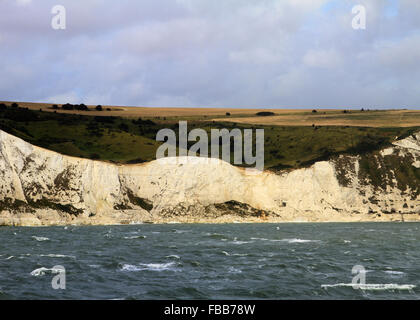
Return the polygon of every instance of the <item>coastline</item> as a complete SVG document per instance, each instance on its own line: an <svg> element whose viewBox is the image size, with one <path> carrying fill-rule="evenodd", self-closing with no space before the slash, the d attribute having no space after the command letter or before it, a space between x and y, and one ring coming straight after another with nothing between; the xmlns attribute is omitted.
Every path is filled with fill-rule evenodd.
<svg viewBox="0 0 420 320"><path fill-rule="evenodd" d="M36 214L20 213L0 212L0 226L32 227L51 226L96 226L155 224L235 224L294 223L334 223L377 222L420 222L420 214L416 213L408 214L402 214L398 213L377 215L369 214L339 213L335 214L327 213L307 213L295 214L284 217L277 216L259 217L245 217L236 215L228 214L218 217L179 216L177 217L155 217L140 213L134 217L131 212L131 219L126 219L123 211L117 216L109 216L88 218L84 217L75 218L70 216L64 217L57 212L54 214L50 211L46 216L44 211L41 217L41 213Z"/></svg>
<svg viewBox="0 0 420 320"><path fill-rule="evenodd" d="M156 160L138 165L117 165L86 159L70 157L37 147L0 130L0 159L1 171L0 225L30 226L104 225L147 223L161 224L174 223L209 223L214 224L237 223L361 222L387 222L420 221L419 185L413 177L398 171L402 162L406 171L420 169L420 132L403 140L395 141L392 147L376 152L369 161L359 156L344 156L327 161L319 161L309 167L277 173L265 171L257 175L250 174L245 170L218 159L191 157L168 158L163 161ZM375 181L366 173L366 163L378 169Z"/></svg>

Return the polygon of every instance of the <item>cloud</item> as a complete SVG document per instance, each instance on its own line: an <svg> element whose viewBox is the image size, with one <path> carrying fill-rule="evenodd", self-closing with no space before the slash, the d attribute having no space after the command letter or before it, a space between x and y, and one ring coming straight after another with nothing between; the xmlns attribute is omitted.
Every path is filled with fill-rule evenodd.
<svg viewBox="0 0 420 320"><path fill-rule="evenodd" d="M418 64L420 56L420 5L414 0L361 0L357 2L367 7L367 30L357 31L351 28L353 0L230 0L220 1L200 0L112 1L108 0L62 1L67 13L67 30L52 30L51 25L51 8L58 3L52 0L33 2L26 0L5 0L0 3L0 65L4 75L0 81L0 100L16 100L100 104L162 106L298 107L390 107L400 106L418 108L417 85L420 81L420 68Z"/></svg>
<svg viewBox="0 0 420 320"><path fill-rule="evenodd" d="M28 5L32 3L32 0L16 0L16 4L19 6L24 6Z"/></svg>
<svg viewBox="0 0 420 320"><path fill-rule="evenodd" d="M311 49L304 55L303 60L304 64L311 67L332 68L338 67L341 58L339 54L334 50L315 50Z"/></svg>

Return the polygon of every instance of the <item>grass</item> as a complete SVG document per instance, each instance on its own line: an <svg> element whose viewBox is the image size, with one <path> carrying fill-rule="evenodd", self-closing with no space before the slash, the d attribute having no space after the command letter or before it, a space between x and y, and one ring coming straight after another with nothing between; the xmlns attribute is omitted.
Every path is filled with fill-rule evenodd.
<svg viewBox="0 0 420 320"><path fill-rule="evenodd" d="M371 152L387 146L397 136L404 137L420 129L420 125L412 128L403 127L311 126L292 126L240 123L230 121L229 117L223 116L216 120L205 119L193 116L181 117L131 119L120 117L101 117L89 115L46 112L22 108L8 108L0 111L0 128L33 144L71 156L103 160L118 163L138 163L155 159L156 150L161 143L155 140L157 131L163 128L170 128L178 133L177 125L179 120L188 120L188 129L201 128L205 130L210 134L210 129L257 128L265 129L265 167L274 170L305 167L319 160L325 160L343 153L351 154ZM285 112L294 117L319 117L320 115L307 110L306 112ZM361 114L345 114L335 111L330 117L361 117ZM367 118L371 117L368 112L364 112ZM264 120L272 117L257 117ZM389 122L388 126L394 125L393 121Z"/></svg>
<svg viewBox="0 0 420 320"><path fill-rule="evenodd" d="M68 114L99 116L112 116L130 119L136 119L140 117L153 120L158 122L162 120L175 121L182 119L192 121L224 121L254 125L303 126L311 126L314 124L318 126L344 126L387 127L391 126L400 127L411 127L420 126L420 110L408 110L404 109L388 110L369 110L371 109L357 110L327 109L317 108L314 113L312 109L250 109L228 108L158 108L115 106L102 106L104 111L96 111L94 105L87 106L90 111L70 110L62 110L61 104L57 110L52 109L52 104L24 102L18 102L19 106L33 110L40 110ZM6 104L11 104L11 102L3 102Z"/></svg>

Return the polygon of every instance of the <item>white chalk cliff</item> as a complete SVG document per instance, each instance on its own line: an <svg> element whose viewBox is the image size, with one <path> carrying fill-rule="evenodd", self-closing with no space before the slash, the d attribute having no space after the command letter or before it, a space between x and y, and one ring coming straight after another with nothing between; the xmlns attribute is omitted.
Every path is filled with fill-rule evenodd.
<svg viewBox="0 0 420 320"><path fill-rule="evenodd" d="M420 220L420 186L417 180L401 175L398 168L389 168L390 163L400 163L413 168L418 175L420 166L420 132L402 140L393 142L393 146L371 155L369 164L376 163L378 176L375 184L363 171L362 156L341 156L333 160L317 162L310 167L281 173L265 172L258 174L249 174L244 169L233 166L220 160L210 160L203 158L179 158L173 163L157 161L135 165L121 165L66 156L35 146L0 130L0 225L53 225L76 224L104 224L154 222L222 222L245 221L319 221Z"/></svg>

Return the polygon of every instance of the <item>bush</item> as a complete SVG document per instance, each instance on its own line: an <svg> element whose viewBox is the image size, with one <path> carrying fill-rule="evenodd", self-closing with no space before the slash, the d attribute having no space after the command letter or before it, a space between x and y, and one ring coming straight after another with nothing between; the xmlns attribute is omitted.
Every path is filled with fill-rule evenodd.
<svg viewBox="0 0 420 320"><path fill-rule="evenodd" d="M121 123L118 127L121 131L125 131L128 132L129 130L129 128L127 124L125 123Z"/></svg>
<svg viewBox="0 0 420 320"><path fill-rule="evenodd" d="M276 114L272 112L271 112L259 112L255 114L258 116L272 116Z"/></svg>
<svg viewBox="0 0 420 320"><path fill-rule="evenodd" d="M86 105L82 103L83 104L77 105L75 106L76 110L84 111L88 111L88 109Z"/></svg>
<svg viewBox="0 0 420 320"><path fill-rule="evenodd" d="M231 113L230 112L226 112L226 116L231 116Z"/></svg>
<svg viewBox="0 0 420 320"><path fill-rule="evenodd" d="M12 103L11 107L12 105L12 108L17 108L20 106L16 103Z"/></svg>
<svg viewBox="0 0 420 320"><path fill-rule="evenodd" d="M317 113L317 110L313 109L312 112L313 113Z"/></svg>
<svg viewBox="0 0 420 320"><path fill-rule="evenodd" d="M1 103L0 106L0 110L6 110L7 108L7 106L3 103Z"/></svg>
<svg viewBox="0 0 420 320"><path fill-rule="evenodd" d="M52 107L52 109L57 110L58 109L58 105L54 104Z"/></svg>
<svg viewBox="0 0 420 320"><path fill-rule="evenodd" d="M95 160L100 159L100 155L96 153L94 153L90 155L90 159Z"/></svg>
<svg viewBox="0 0 420 320"><path fill-rule="evenodd" d="M103 109L101 105L97 105L95 109L98 111L103 111Z"/></svg>
<svg viewBox="0 0 420 320"><path fill-rule="evenodd" d="M74 105L67 103L63 105L62 104L62 109L65 110L74 110Z"/></svg>
<svg viewBox="0 0 420 320"><path fill-rule="evenodd" d="M114 123L114 122L116 118L117 117L103 116L95 116L94 119L96 122L107 123Z"/></svg>

